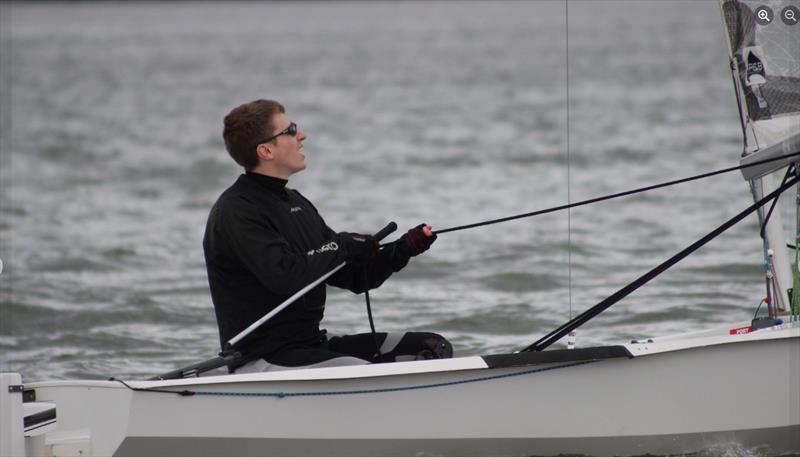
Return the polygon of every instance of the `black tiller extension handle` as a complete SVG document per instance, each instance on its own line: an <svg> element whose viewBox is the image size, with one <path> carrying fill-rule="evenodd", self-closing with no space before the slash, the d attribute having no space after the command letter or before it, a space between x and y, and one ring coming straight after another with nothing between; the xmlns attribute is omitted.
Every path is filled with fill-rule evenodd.
<svg viewBox="0 0 800 457"><path fill-rule="evenodd" d="M393 232L397 230L397 224L393 221L388 223L385 227L373 235L376 241L380 241Z"/></svg>

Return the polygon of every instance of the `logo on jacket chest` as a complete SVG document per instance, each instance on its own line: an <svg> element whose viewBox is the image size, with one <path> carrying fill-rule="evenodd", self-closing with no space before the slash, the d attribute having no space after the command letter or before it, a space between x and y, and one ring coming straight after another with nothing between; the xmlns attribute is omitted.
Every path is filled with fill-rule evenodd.
<svg viewBox="0 0 800 457"><path fill-rule="evenodd" d="M302 211L302 207L298 206L293 206L295 207L291 207L290 210L291 213L294 213Z"/></svg>

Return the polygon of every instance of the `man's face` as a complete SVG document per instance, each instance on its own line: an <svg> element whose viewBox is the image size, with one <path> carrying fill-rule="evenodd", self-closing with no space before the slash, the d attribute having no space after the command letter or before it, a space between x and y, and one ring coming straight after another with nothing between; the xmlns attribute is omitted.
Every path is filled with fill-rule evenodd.
<svg viewBox="0 0 800 457"><path fill-rule="evenodd" d="M277 174L286 179L291 175L306 168L305 157L300 151L303 146L302 142L306 139L305 133L298 127L295 135L285 134L278 136L267 144L273 155L272 166ZM269 136L277 135L287 129L292 122L284 113L273 114L272 123L274 129Z"/></svg>

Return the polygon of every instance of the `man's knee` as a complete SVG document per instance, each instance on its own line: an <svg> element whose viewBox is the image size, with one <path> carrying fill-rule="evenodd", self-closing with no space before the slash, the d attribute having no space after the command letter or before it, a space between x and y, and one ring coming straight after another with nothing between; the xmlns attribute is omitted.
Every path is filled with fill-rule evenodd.
<svg viewBox="0 0 800 457"><path fill-rule="evenodd" d="M453 355L453 348L451 343L447 339L440 335L435 333L425 333L423 340L423 348L417 355L418 359L440 359L451 358Z"/></svg>
<svg viewBox="0 0 800 457"><path fill-rule="evenodd" d="M439 334L427 332L409 332L402 334L388 334L381 351L386 355L394 356L394 360L422 360L451 358L453 355L453 348L451 343L445 338Z"/></svg>

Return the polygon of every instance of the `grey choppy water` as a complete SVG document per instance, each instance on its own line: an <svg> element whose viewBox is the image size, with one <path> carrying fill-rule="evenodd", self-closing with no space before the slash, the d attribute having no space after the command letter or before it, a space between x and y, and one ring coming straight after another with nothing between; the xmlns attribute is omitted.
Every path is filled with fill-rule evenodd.
<svg viewBox="0 0 800 457"><path fill-rule="evenodd" d="M538 209L736 164L742 144L717 2L570 2L568 31L564 2L539 2L287 3L5 4L3 12L3 116L0 256L6 264L0 282L2 370L22 371L26 379L147 376L214 355L218 343L200 244L207 212L216 197L239 173L221 143L221 118L233 106L259 97L278 98L309 134L305 149L310 167L290 182L313 200L334 229L369 232L394 219L404 228L425 221L441 228ZM745 183L735 174L572 211L570 237L566 213L443 235L432 250L373 294L377 326L382 330L427 329L448 334L460 355L507 351L525 346L568 318L570 308L584 310L708 231L751 202ZM587 345L700 328L712 323L748 319L763 293L756 221L751 218L580 330L578 344ZM335 290L331 292L325 326L334 333L368 330L361 298Z"/></svg>

